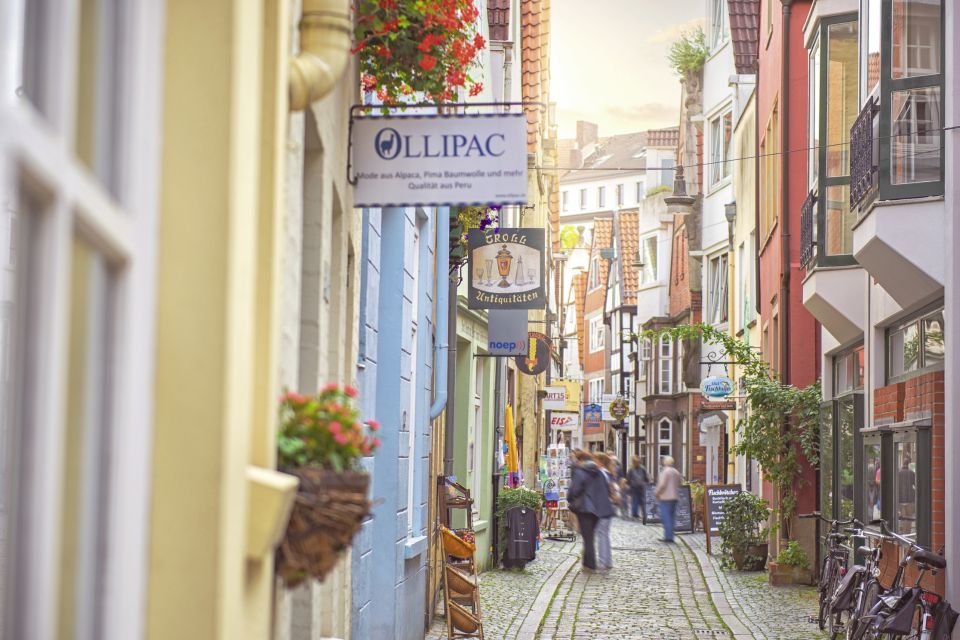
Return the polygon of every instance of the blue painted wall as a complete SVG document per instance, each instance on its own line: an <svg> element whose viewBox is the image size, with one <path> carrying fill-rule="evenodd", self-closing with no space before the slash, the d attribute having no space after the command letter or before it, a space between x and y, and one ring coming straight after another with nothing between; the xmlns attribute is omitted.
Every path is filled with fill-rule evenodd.
<svg viewBox="0 0 960 640"><path fill-rule="evenodd" d="M432 397L433 271L434 212L407 208L364 210L364 223L361 286L359 383L365 416L373 416L381 422L381 449L364 463L372 475L372 496L380 501L354 542L352 637L357 638L399 638L415 640L423 638L426 606L427 510L430 433L429 409ZM418 250L413 235L420 235Z"/></svg>

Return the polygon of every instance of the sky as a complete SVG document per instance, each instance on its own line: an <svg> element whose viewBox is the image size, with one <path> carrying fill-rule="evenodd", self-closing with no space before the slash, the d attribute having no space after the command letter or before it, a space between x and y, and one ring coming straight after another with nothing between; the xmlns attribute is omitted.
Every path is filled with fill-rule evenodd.
<svg viewBox="0 0 960 640"><path fill-rule="evenodd" d="M557 103L560 138L574 138L577 119L598 123L600 136L677 125L679 116L680 90L679 79L670 68L666 58L670 44L683 30L704 24L706 0L552 0L551 100Z"/></svg>

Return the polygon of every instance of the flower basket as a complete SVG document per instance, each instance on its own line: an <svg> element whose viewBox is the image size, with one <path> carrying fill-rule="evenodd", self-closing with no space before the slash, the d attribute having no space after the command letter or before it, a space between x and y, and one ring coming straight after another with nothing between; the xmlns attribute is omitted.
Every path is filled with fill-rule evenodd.
<svg viewBox="0 0 960 640"><path fill-rule="evenodd" d="M452 593L458 596L465 596L472 595L477 586L475 577L451 565L445 565L446 579Z"/></svg>
<svg viewBox="0 0 960 640"><path fill-rule="evenodd" d="M441 532L445 553L460 559L471 559L476 549L475 543L471 543L461 538L448 528L441 526Z"/></svg>
<svg viewBox="0 0 960 640"><path fill-rule="evenodd" d="M301 467L284 471L300 478L300 485L286 533L277 554L277 573L284 578L289 586L295 586L310 576L322 580L336 564L342 552L350 546L353 538L370 512L371 503L367 496L370 479L368 474L354 471L339 472L309 467Z"/></svg>
<svg viewBox="0 0 960 640"><path fill-rule="evenodd" d="M741 571L760 571L764 569L766 565L768 553L768 543L750 545L744 549L736 549L732 552L735 568Z"/></svg>

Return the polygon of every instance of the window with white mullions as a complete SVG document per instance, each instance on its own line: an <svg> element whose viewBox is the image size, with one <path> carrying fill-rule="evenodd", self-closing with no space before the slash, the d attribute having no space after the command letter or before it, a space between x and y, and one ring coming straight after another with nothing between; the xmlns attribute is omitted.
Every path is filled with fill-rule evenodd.
<svg viewBox="0 0 960 640"><path fill-rule="evenodd" d="M591 318L589 322L589 345L591 353L601 351L605 345L605 327L603 323L602 317L599 316Z"/></svg>
<svg viewBox="0 0 960 640"><path fill-rule="evenodd" d="M709 46L713 49L719 48L728 38L728 30L726 22L726 0L710 0L710 33Z"/></svg>
<svg viewBox="0 0 960 640"><path fill-rule="evenodd" d="M658 426L658 454L659 458L658 463L665 457L672 457L673 431L673 422L668 418L665 417L660 419Z"/></svg>
<svg viewBox="0 0 960 640"><path fill-rule="evenodd" d="M723 253L710 258L708 265L708 308L707 317L710 324L718 325L728 321L728 297L727 293L728 275L728 253Z"/></svg>
<svg viewBox="0 0 960 640"><path fill-rule="evenodd" d="M660 337L659 342L659 366L658 393L664 395L668 395L673 393L673 346L672 339L665 335Z"/></svg>
<svg viewBox="0 0 960 640"><path fill-rule="evenodd" d="M641 255L640 284L642 285L654 283L658 281L658 274L657 265L658 257L657 253L658 249L658 239L656 234L645 237L641 241L641 246L640 251Z"/></svg>
<svg viewBox="0 0 960 640"><path fill-rule="evenodd" d="M711 120L709 129L710 141L710 152L708 172L710 177L710 185L713 186L730 177L732 168L730 160L732 156L732 112L728 111Z"/></svg>

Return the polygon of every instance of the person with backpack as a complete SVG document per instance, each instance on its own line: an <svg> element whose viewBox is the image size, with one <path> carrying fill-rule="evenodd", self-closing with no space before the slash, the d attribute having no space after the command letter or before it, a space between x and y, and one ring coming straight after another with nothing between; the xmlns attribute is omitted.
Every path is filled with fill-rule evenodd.
<svg viewBox="0 0 960 640"><path fill-rule="evenodd" d="M595 544L597 527L601 519L609 519L613 514L613 507L611 503L608 482L604 474L589 452L579 450L574 453L578 464L573 468L570 490L568 494L569 509L577 516L578 524L583 541L583 554L582 563L584 568L590 571L597 570L596 548Z"/></svg>
<svg viewBox="0 0 960 640"><path fill-rule="evenodd" d="M643 515L643 519L646 519L645 494L646 489L650 482L649 475L645 468L642 464L639 456L633 456L631 460L631 468L628 474L628 483L631 500L631 515L634 519L639 518L642 510Z"/></svg>

